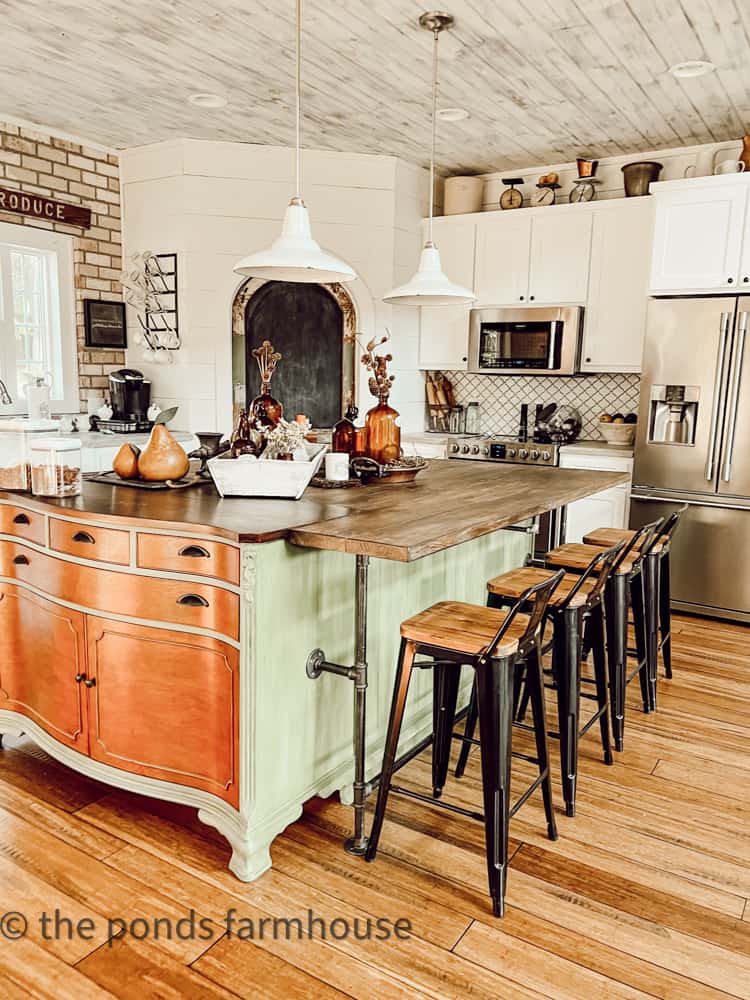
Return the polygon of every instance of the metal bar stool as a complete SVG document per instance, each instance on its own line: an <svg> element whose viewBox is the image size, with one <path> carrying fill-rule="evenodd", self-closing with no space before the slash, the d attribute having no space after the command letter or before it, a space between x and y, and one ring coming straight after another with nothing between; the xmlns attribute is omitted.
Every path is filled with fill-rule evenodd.
<svg viewBox="0 0 750 1000"><path fill-rule="evenodd" d="M508 860L508 820L540 785L542 790L549 839L558 838L552 800L541 666L541 629L550 596L565 574L561 571L525 591L509 612L458 602L441 602L402 623L400 648L377 800L366 857L371 862L376 856L389 794L403 794L484 823L489 887L494 916L503 916ZM440 801L449 761L442 751L453 727L461 665L470 665L476 673L478 714L482 732L481 751L484 814ZM439 767L433 754L433 797L391 784L393 775L403 763L396 759L399 736L412 672L415 667L434 668L438 692L434 741L440 763ZM539 775L511 807L512 714L515 677L524 662L527 666L535 728L537 757L514 754L538 765ZM416 654L423 653L432 659L415 663ZM528 616L520 613L523 607L530 608Z"/></svg>
<svg viewBox="0 0 750 1000"><path fill-rule="evenodd" d="M658 597L659 631L658 650L662 655L665 675L668 679L672 679L671 642L671 579L670 556L671 542L688 505L685 504L666 519L659 531L652 550L654 556L658 561L658 575L659 593ZM620 541L628 542L636 533L633 529L600 528L584 536L583 543L600 546L615 544Z"/></svg>
<svg viewBox="0 0 750 1000"><path fill-rule="evenodd" d="M655 687L655 646L649 640L648 623L650 619L646 604L647 594L653 601L655 594L646 584L646 564L648 555L656 533L662 524L661 519L644 526L621 549L610 571L604 594L610 693L610 711L615 747L620 752L624 746L625 687L638 675L640 685L644 712L650 712L655 702L652 692ZM576 543L566 543L547 553L547 564L553 568L563 567L574 574L583 572L595 554L607 550L600 547ZM628 614L632 606L636 646L636 668L628 674Z"/></svg>
<svg viewBox="0 0 750 1000"><path fill-rule="evenodd" d="M560 739L561 779L566 815L574 817L578 764L578 741L599 721L604 760L609 766L614 762L610 742L608 686L605 633L604 590L613 566L625 543L621 543L595 554L581 576L567 573L549 600L546 619L552 623L553 636L542 652L552 651L552 683L545 685L556 691L559 732L549 732L549 737ZM494 578L488 582L488 606L499 608L513 603L529 587L550 578L555 571L525 567ZM465 737L455 774L459 779L464 772L476 723L476 693L474 689L466 721ZM587 646L593 651L596 694L581 691L582 647L585 633ZM597 701L597 711L580 727L580 701L582 697ZM515 724L528 728L523 724L530 692L527 684Z"/></svg>

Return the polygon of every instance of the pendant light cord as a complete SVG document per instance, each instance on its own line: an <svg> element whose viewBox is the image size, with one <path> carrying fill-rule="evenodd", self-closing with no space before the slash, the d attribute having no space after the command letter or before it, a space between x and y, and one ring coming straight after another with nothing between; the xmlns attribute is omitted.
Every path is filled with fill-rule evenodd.
<svg viewBox="0 0 750 1000"><path fill-rule="evenodd" d="M302 203L301 190L301 73L301 14L302 0L296 0L296 123L295 132L296 152L295 175L295 199L298 203Z"/></svg>
<svg viewBox="0 0 750 1000"><path fill-rule="evenodd" d="M433 33L432 87L432 123L431 146L430 175L430 196L429 207L428 240L429 244L433 245L433 222L435 183L435 168L436 146L438 79L438 49L440 28L434 28Z"/></svg>

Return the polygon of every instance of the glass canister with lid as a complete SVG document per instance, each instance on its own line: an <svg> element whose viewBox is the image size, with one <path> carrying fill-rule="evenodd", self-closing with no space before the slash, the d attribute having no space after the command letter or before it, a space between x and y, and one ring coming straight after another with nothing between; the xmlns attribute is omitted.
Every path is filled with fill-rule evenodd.
<svg viewBox="0 0 750 1000"><path fill-rule="evenodd" d="M31 442L42 437L48 438L59 432L59 423L50 419L35 419L19 418L15 419L0 420L0 489L27 491L31 489L30 452Z"/></svg>
<svg viewBox="0 0 750 1000"><path fill-rule="evenodd" d="M81 491L82 478L81 469L81 440L59 437L48 437L34 440L31 445L31 487L34 495L52 497L67 497L79 495Z"/></svg>

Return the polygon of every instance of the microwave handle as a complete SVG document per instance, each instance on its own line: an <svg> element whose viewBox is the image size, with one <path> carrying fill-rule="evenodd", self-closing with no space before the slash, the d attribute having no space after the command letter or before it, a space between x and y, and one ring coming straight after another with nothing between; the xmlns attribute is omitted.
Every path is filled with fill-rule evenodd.
<svg viewBox="0 0 750 1000"><path fill-rule="evenodd" d="M550 331L549 346L547 362L547 368L551 371L554 367L558 341L564 323L560 320L553 320L550 324Z"/></svg>

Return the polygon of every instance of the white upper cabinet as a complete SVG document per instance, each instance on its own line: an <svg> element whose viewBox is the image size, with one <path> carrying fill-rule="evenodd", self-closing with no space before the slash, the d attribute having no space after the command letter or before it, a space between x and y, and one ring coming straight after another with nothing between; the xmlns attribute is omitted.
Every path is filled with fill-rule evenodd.
<svg viewBox="0 0 750 1000"><path fill-rule="evenodd" d="M591 213L581 209L559 211L547 208L535 210L522 209L502 214L493 213L477 224L476 289L478 306L556 305L585 303L587 294L591 235Z"/></svg>
<svg viewBox="0 0 750 1000"><path fill-rule="evenodd" d="M746 217L750 177L734 175L675 181L652 185L656 211L650 288L653 294L692 292L732 291L750 283L750 251Z"/></svg>
<svg viewBox="0 0 750 1000"><path fill-rule="evenodd" d="M584 333L580 370L587 372L640 372L646 321L651 242L653 225L653 198L610 201L605 210L594 213L588 305L584 314Z"/></svg>
<svg viewBox="0 0 750 1000"><path fill-rule="evenodd" d="M487 217L477 223L475 285L478 305L512 306L527 303L531 246L532 221L522 208L499 217L496 213L488 213Z"/></svg>
<svg viewBox="0 0 750 1000"><path fill-rule="evenodd" d="M546 209L542 209L533 217L529 277L528 301L536 305L585 304L588 290L592 224L592 213L571 208L552 215L544 215Z"/></svg>
<svg viewBox="0 0 750 1000"><path fill-rule="evenodd" d="M426 370L440 369L465 370L467 366L467 358L470 304L453 306L425 306L420 308L419 367ZM475 235L476 223L461 217L443 217L434 220L434 241L439 248L443 271L451 281L469 288L474 286Z"/></svg>

